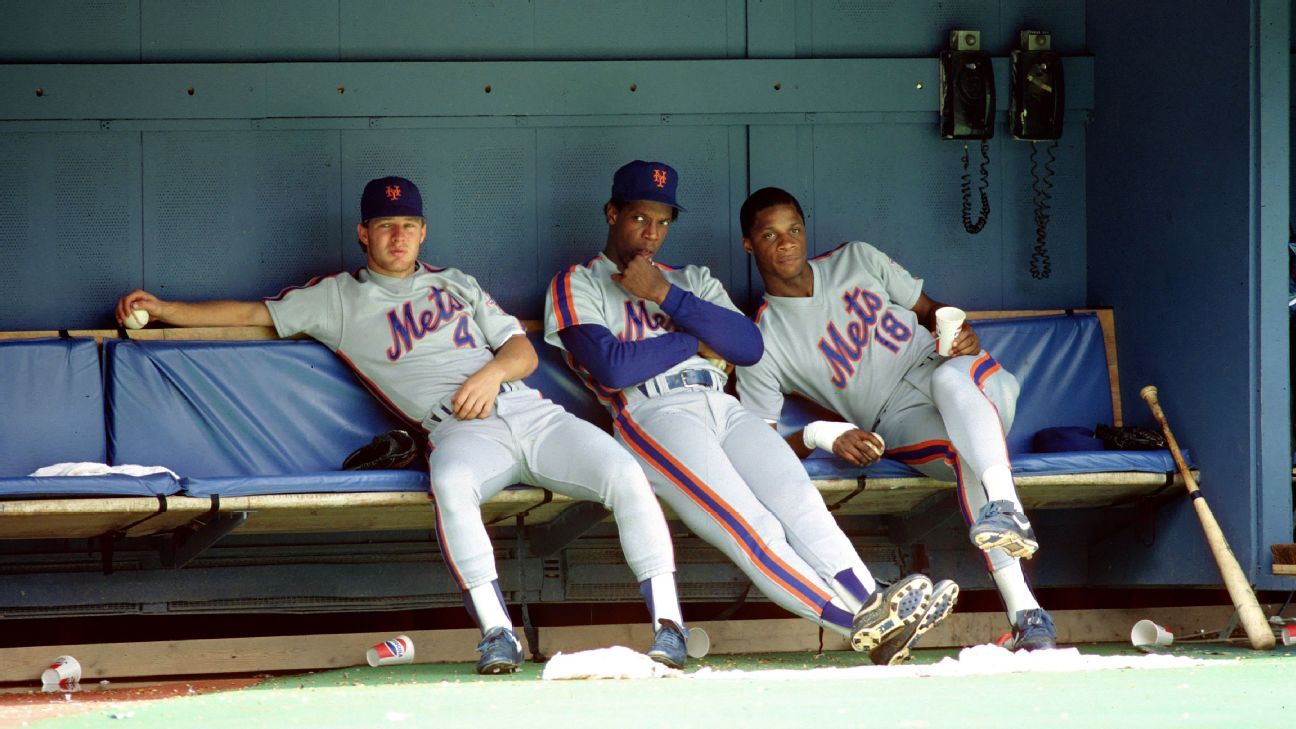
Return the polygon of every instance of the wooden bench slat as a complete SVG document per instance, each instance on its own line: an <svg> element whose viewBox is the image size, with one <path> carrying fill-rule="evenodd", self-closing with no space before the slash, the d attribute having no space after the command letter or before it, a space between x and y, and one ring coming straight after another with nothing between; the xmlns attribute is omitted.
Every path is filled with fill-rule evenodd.
<svg viewBox="0 0 1296 729"><path fill-rule="evenodd" d="M234 534L317 533L364 531L434 530L435 516L427 495L419 492L365 492L357 493L285 494L221 498L221 513L249 512L249 518ZM139 522L157 511L158 501L150 497L117 497L0 501L0 539L65 538L91 538L141 522L127 532L128 537L167 533L211 511L210 499L168 496L166 512ZM1120 472L1099 474L1018 476L1018 490L1027 509L1054 509L1114 506L1183 486L1178 474L1168 486L1166 474ZM815 481L822 498L840 515L896 515L910 513L931 495L953 491L956 485L924 477L869 479L861 491L855 478ZM546 523L574 503L570 498L535 488L505 490L481 508L485 523L506 525L519 514L526 513L526 524ZM666 507L662 506L669 519L679 518Z"/></svg>

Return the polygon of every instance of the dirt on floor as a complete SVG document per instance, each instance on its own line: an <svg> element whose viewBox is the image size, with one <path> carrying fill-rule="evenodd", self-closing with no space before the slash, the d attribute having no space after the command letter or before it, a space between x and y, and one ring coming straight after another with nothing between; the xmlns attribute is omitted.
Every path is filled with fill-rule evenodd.
<svg viewBox="0 0 1296 729"><path fill-rule="evenodd" d="M77 691L46 691L38 686L14 686L0 687L0 729L10 729L28 726L42 720L99 710L117 714L122 718L129 718L133 711L132 707L140 703L179 696L199 695L238 690L261 683L265 677L221 678L198 678L180 681L140 681L134 680L119 682L104 681L81 685Z"/></svg>

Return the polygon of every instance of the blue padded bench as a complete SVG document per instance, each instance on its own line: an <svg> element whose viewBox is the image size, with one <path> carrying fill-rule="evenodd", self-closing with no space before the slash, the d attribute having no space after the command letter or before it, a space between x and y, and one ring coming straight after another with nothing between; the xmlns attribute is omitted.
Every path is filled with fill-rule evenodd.
<svg viewBox="0 0 1296 729"><path fill-rule="evenodd" d="M9 482L0 516L0 538L96 536L126 527L126 535L153 534L193 522L204 526L224 518L223 530L244 533L433 529L425 466L418 462L407 470L357 473L336 470L343 457L376 434L401 424L368 393L341 360L316 342L278 339L265 327L218 329L147 329L124 342L103 331L103 379L92 339L0 343L0 365L19 374L0 398L10 412L63 413L0 424L0 487ZM1009 447L1023 500L1031 509L1109 506L1157 495L1179 483L1168 454L1099 452L1040 454L1027 452L1032 434L1045 426L1120 423L1110 312L982 319L975 324L984 344L1023 384ZM885 460L864 470L818 451L804 463L826 501L838 514L912 514L952 495L954 485L929 479L899 463ZM59 460L105 460L115 463L168 466L183 477L179 495L170 480L95 478L92 490L51 480L33 484L22 474ZM541 365L527 383L576 414L608 428L608 416L529 322ZM572 505L570 500L539 488L518 486L506 490L482 508L485 521L496 524L521 515L531 524L549 521ZM813 417L808 409L789 398L781 428L797 427ZM54 511L48 524L30 515ZM114 487L132 495L112 499Z"/></svg>
<svg viewBox="0 0 1296 729"><path fill-rule="evenodd" d="M183 476L185 496L210 501L221 514L240 514L239 533L431 529L434 525L425 463L415 462L408 469L358 472L338 470L345 456L380 432L406 426L370 395L343 361L320 344L305 340L259 341L112 341L105 341L109 449L114 463L163 464ZM513 487L483 507L483 518L492 524L552 501L552 495L540 488Z"/></svg>
<svg viewBox="0 0 1296 729"><path fill-rule="evenodd" d="M135 528L142 532L145 521L150 527L174 528L152 520L166 497L179 493L180 485L167 474L138 478L120 475L33 478L27 475L41 467L64 462L107 462L103 390L98 345L93 338L52 337L0 341L0 411L0 538L26 538L55 535L63 537L94 536Z"/></svg>
<svg viewBox="0 0 1296 729"><path fill-rule="evenodd" d="M1117 505L1158 494L1181 482L1168 451L1133 452L1101 451L1030 453L1033 434L1048 427L1121 423L1118 390L1109 361L1114 354L1108 346L1111 313L1082 312L1041 316L979 319L973 322L984 348L1019 379L1021 389L1015 421L1007 440L1020 495L1028 508L1070 508ZM857 467L818 449L804 463L828 503L840 514L904 514L935 496L953 492L953 484L936 481L897 461L884 459L866 468ZM813 406L796 398L788 398L778 427L787 433L818 417Z"/></svg>

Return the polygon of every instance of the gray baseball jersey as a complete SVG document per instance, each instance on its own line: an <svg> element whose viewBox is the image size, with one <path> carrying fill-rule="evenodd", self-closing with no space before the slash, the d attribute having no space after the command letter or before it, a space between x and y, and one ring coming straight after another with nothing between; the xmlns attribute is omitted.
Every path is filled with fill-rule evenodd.
<svg viewBox="0 0 1296 729"><path fill-rule="evenodd" d="M862 242L850 242L809 261L814 275L814 291L811 297L783 297L767 295L755 318L765 341L765 354L755 366L738 368L738 392L744 405L769 422L778 421L786 393L798 393L840 414L861 427L872 428L892 392L911 369L931 358L936 342L910 308L918 302L923 283L876 248Z"/></svg>
<svg viewBox="0 0 1296 729"><path fill-rule="evenodd" d="M437 535L450 572L464 590L497 580L492 543L481 520L480 506L510 484L527 482L577 499L598 501L614 513L627 561L640 581L675 570L665 519L640 466L603 431L563 410L520 381L505 384L488 418L457 420L446 407L447 401L465 380L493 358L492 350L525 331L518 320L504 312L470 275L421 263L415 273L403 279L374 274L367 269L314 279L303 286L289 289L265 302L280 336L307 333L340 355L388 405L427 430L430 444L429 470L437 515Z"/></svg>
<svg viewBox="0 0 1296 729"><path fill-rule="evenodd" d="M669 317L655 302L632 297L610 277L619 271L610 259L601 253L596 257L557 275L549 286L546 299L545 340L554 346L564 348L558 332L572 326L591 324L602 326L623 341L637 341L657 337L672 331ZM738 311L721 285L704 266L674 267L654 262L669 283L692 293L702 299L733 311ZM673 374L686 370L708 370L723 382L728 379L726 373L698 354L677 364L662 374ZM600 385L596 390L604 404L611 408L614 416L625 403L626 396L635 397L638 384L625 387L620 398ZM586 371L577 370L588 384L593 383Z"/></svg>
<svg viewBox="0 0 1296 729"><path fill-rule="evenodd" d="M367 379L367 384L410 421L424 422L433 408L454 393L465 380L493 358L492 349L500 347L511 337L525 332L518 319L505 313L469 274L450 268L437 268L420 262L416 273L402 279L375 274L367 269L317 278L300 287L292 287L265 301L280 337L305 333L336 352Z"/></svg>
<svg viewBox="0 0 1296 729"><path fill-rule="evenodd" d="M617 391L606 388L569 356L567 361L612 412L618 438L639 461L659 497L677 513L689 529L726 554L766 596L789 611L843 634L851 632L852 614L837 599L849 585L855 598L862 602L873 583L866 567L829 512L793 451L771 428L722 391L726 375L703 357L693 356L644 382ZM550 285L546 301L546 340L562 349L561 330L580 325L599 325L624 341L636 341L664 335L673 329L671 319L654 303L633 297L611 278L618 268L604 254L559 273ZM707 301L737 312L722 285L703 267L674 268L657 263L668 281Z"/></svg>

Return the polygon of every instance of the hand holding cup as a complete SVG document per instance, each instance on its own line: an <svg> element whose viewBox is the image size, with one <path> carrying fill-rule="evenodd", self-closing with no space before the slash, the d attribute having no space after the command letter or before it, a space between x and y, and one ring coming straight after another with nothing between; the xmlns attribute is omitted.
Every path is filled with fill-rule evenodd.
<svg viewBox="0 0 1296 729"><path fill-rule="evenodd" d="M962 329L966 318L966 313L962 310L955 307L946 306L938 308L935 312L937 347L937 354L944 356L950 356L952 346L957 336Z"/></svg>

